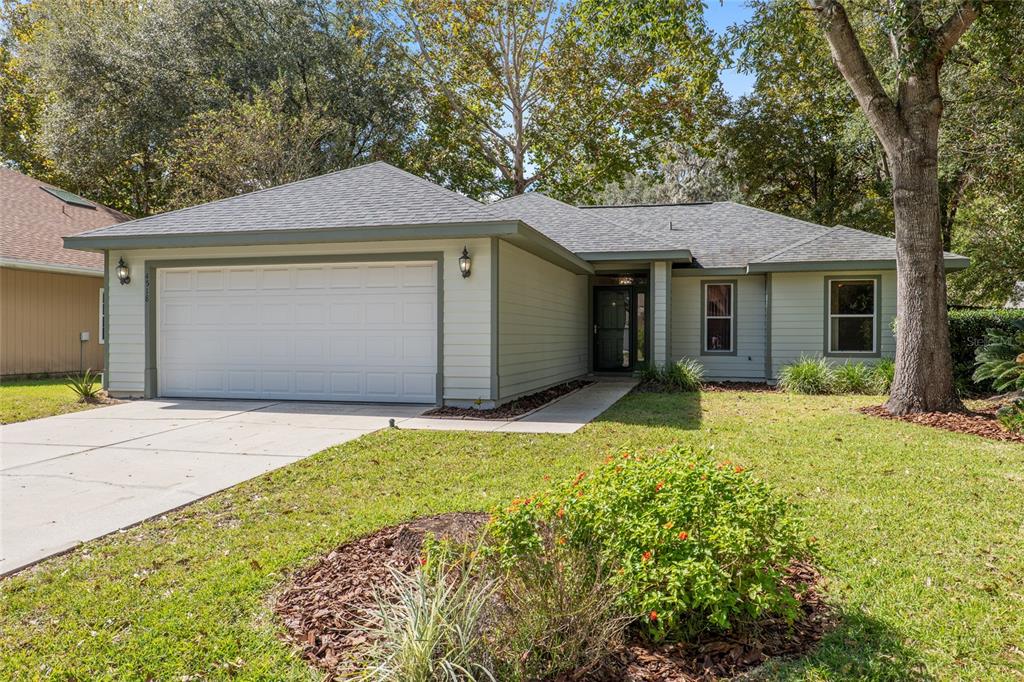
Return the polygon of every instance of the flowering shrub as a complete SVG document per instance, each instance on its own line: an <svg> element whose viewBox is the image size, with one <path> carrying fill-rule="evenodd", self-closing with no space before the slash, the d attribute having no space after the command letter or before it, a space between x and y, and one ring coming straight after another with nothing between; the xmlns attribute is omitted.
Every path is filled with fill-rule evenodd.
<svg viewBox="0 0 1024 682"><path fill-rule="evenodd" d="M495 515L488 529L487 551L508 567L544 549L543 534L553 528L556 544L595 549L606 566L612 566L612 580L620 591L623 608L637 619L653 639L684 638L710 627L724 629L769 613L796 617L796 602L781 581L784 566L804 551L798 524L785 501L738 465L715 461L709 453L696 454L681 446L668 450L639 456L624 452L610 458L591 475L581 472L574 480L535 497L517 500Z"/></svg>

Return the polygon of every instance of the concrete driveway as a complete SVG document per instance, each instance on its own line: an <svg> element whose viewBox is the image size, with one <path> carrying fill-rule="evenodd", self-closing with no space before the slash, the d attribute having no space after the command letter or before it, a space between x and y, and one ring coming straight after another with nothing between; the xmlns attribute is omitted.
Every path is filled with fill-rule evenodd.
<svg viewBox="0 0 1024 682"><path fill-rule="evenodd" d="M0 576L76 545L165 512L335 445L387 426L391 417L400 422L424 412L423 406L219 400L150 400L123 404L0 427Z"/></svg>

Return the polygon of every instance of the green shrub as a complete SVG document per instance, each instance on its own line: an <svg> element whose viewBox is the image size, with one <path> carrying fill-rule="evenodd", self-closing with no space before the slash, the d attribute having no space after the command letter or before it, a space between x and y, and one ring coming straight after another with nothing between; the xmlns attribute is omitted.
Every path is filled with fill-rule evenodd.
<svg viewBox="0 0 1024 682"><path fill-rule="evenodd" d="M976 366L976 353L986 343L988 330L1010 331L1013 320L1024 320L1024 310L1002 309L986 309L982 310L949 310L950 339L955 383L961 394L972 394L989 393L995 390L990 379L984 379L975 383L973 376Z"/></svg>
<svg viewBox="0 0 1024 682"><path fill-rule="evenodd" d="M485 642L494 666L495 678L504 681L561 679L558 675L577 674L597 668L623 639L624 631L630 620L622 610L619 588L611 580L614 570L606 565L594 548L558 544L558 523L542 529L540 536L544 551L527 553L498 571L496 607L490 615Z"/></svg>
<svg viewBox="0 0 1024 682"><path fill-rule="evenodd" d="M889 358L883 358L874 365L872 378L874 385L874 392L881 394L887 394L890 392L895 373L895 363L893 359Z"/></svg>
<svg viewBox="0 0 1024 682"><path fill-rule="evenodd" d="M533 498L514 501L509 508L496 513L489 529L487 550L506 566L512 566L537 553L545 554L544 528L555 528L556 543L578 548L595 548L606 563L617 567L612 583L621 590L621 606L655 639L688 637L708 628L726 629L773 612L791 618L796 615L796 601L781 581L783 568L803 551L798 522L792 517L789 505L764 484L738 466L713 461L710 452L695 453L681 446L643 456L626 454L611 458L590 476L582 473L573 481Z"/></svg>
<svg viewBox="0 0 1024 682"><path fill-rule="evenodd" d="M1001 392L1005 391L1024 390L1024 319L1011 321L1007 330L990 329L987 333L986 343L977 350L976 355L977 368L972 376L975 382L989 381L994 389Z"/></svg>
<svg viewBox="0 0 1024 682"><path fill-rule="evenodd" d="M839 393L869 394L877 392L878 383L875 368L860 362L854 363L848 362L833 368L833 375L832 392Z"/></svg>
<svg viewBox="0 0 1024 682"><path fill-rule="evenodd" d="M681 392L695 392L700 391L702 386L704 369L701 363L692 359L682 359L676 363L661 367L651 365L641 369L639 378L642 384L649 388L660 391Z"/></svg>
<svg viewBox="0 0 1024 682"><path fill-rule="evenodd" d="M797 362L784 366L780 372L779 387L788 392L804 394L827 394L833 391L835 380L834 368L823 358L802 356Z"/></svg>
<svg viewBox="0 0 1024 682"><path fill-rule="evenodd" d="M411 575L392 569L391 574L395 589L385 594L375 593L376 609L364 631L375 643L363 679L393 682L433 682L439 680L447 682L466 682L495 679L486 665L482 641L482 616L494 590L494 584L478 575L468 553L463 557L456 556L448 542L427 545L428 562Z"/></svg>
<svg viewBox="0 0 1024 682"><path fill-rule="evenodd" d="M71 389L74 394L78 396L79 402L92 403L99 401L102 388L99 382L99 375L88 369L80 375L68 375L65 382L66 386Z"/></svg>
<svg viewBox="0 0 1024 682"><path fill-rule="evenodd" d="M1024 398L1017 399L1001 407L997 410L997 417L1001 425L1009 431L1016 433L1024 433Z"/></svg>

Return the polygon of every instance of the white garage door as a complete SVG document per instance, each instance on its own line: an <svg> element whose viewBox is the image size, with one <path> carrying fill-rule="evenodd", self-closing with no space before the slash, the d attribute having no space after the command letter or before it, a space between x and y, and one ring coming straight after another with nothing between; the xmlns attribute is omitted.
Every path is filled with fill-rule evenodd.
<svg viewBox="0 0 1024 682"><path fill-rule="evenodd" d="M393 402L434 402L436 397L437 345L437 311L436 264L432 262L374 263L209 267L158 270L157 327L157 377L159 395L169 397L204 397Z"/></svg>

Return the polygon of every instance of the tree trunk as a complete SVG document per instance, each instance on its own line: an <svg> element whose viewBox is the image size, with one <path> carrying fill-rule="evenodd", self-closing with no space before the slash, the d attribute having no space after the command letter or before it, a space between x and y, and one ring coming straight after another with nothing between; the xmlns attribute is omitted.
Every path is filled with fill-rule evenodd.
<svg viewBox="0 0 1024 682"><path fill-rule="evenodd" d="M962 411L963 407L953 386L940 215L936 149L926 143L923 148L912 140L906 140L900 153L889 159L895 189L893 194L897 249L897 289L896 374L886 407L892 414L933 411Z"/></svg>

